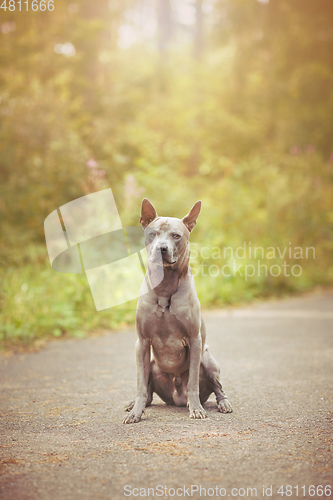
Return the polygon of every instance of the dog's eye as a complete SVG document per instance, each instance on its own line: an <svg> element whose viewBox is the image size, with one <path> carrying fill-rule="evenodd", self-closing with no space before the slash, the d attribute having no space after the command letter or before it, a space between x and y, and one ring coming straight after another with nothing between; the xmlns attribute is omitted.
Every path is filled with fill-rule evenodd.
<svg viewBox="0 0 333 500"><path fill-rule="evenodd" d="M178 234L174 233L173 236L174 239L179 239L181 236Z"/></svg>
<svg viewBox="0 0 333 500"><path fill-rule="evenodd" d="M156 234L155 232L151 232L149 235L149 236L151 239L155 238Z"/></svg>

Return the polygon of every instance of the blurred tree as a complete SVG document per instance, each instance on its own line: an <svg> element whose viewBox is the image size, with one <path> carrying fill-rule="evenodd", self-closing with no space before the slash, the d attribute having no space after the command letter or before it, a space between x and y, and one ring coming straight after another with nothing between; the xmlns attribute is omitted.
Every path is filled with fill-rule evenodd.
<svg viewBox="0 0 333 500"><path fill-rule="evenodd" d="M315 2L311 0L272 0L268 2L249 2L245 0L218 0L216 4L216 15L220 20L215 29L215 35L219 45L233 43L236 48L236 55L234 62L232 104L234 111L242 113L249 111L259 113L265 121L266 139L288 150L294 145L304 148L310 145L318 149L327 157L332 151L333 122L331 118L333 111L332 87L333 79L333 38L332 33L333 3L329 0L319 0Z"/></svg>
<svg viewBox="0 0 333 500"><path fill-rule="evenodd" d="M163 58L165 57L166 51L172 35L172 21L171 14L172 12L170 0L158 0L158 20L159 32L158 36L159 44L158 42L160 52Z"/></svg>
<svg viewBox="0 0 333 500"><path fill-rule="evenodd" d="M194 48L194 54L197 59L199 59L201 55L203 47L203 19L202 4L202 0L195 0L196 17L195 22Z"/></svg>

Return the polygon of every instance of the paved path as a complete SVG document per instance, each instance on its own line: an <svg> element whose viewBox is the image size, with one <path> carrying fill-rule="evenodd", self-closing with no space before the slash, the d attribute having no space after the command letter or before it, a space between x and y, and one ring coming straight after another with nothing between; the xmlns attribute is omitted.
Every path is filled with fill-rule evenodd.
<svg viewBox="0 0 333 500"><path fill-rule="evenodd" d="M244 311L208 313L206 317L209 349L221 364L223 385L234 407L234 413L226 415L218 414L212 397L205 406L209 417L205 420L190 420L186 409L166 406L155 396L154 403L140 424L122 425L123 405L135 395L136 377L134 350L136 335L133 331L109 333L103 337L53 342L38 353L16 355L0 361L1 392L0 497L7 500L78 500L140 498L144 496L159 498L203 498L298 498L325 498L319 488L314 495L310 486L333 485L332 454L333 294L327 293L262 304ZM292 496L278 494L278 488L292 486ZM263 484L267 493L273 495L263 496Z"/></svg>

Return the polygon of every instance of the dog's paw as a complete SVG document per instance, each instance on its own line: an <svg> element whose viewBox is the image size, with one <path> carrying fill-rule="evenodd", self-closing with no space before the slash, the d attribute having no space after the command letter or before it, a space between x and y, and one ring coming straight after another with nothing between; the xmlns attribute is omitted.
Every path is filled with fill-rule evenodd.
<svg viewBox="0 0 333 500"><path fill-rule="evenodd" d="M142 411L141 413L137 413L132 409L128 415L123 419L123 422L124 424L137 423L141 420L141 417L144 412Z"/></svg>
<svg viewBox="0 0 333 500"><path fill-rule="evenodd" d="M223 413L229 413L233 412L232 406L231 405L228 400L229 399L222 399L218 404L218 410Z"/></svg>
<svg viewBox="0 0 333 500"><path fill-rule="evenodd" d="M199 405L194 408L190 409L190 413L189 418L194 419L203 419L207 417L206 411L204 409L201 405Z"/></svg>
<svg viewBox="0 0 333 500"><path fill-rule="evenodd" d="M129 412L133 409L135 402L135 400L134 400L130 402L125 406L125 410Z"/></svg>

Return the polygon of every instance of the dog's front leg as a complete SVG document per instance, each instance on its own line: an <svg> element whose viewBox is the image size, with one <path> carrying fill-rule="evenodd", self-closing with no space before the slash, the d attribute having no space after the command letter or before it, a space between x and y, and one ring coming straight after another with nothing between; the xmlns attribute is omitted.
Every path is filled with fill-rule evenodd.
<svg viewBox="0 0 333 500"><path fill-rule="evenodd" d="M194 338L190 340L190 365L189 369L188 390L188 403L190 414L190 418L201 419L206 417L206 413L202 406L200 402L199 395L199 375L201 358L202 344L202 340L200 334Z"/></svg>
<svg viewBox="0 0 333 500"><path fill-rule="evenodd" d="M139 338L136 343L136 351L137 373L137 396L133 408L125 418L124 417L123 423L135 423L139 422L146 406L148 395L148 383L150 368L150 341L139 336Z"/></svg>

